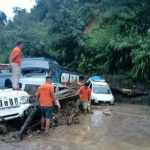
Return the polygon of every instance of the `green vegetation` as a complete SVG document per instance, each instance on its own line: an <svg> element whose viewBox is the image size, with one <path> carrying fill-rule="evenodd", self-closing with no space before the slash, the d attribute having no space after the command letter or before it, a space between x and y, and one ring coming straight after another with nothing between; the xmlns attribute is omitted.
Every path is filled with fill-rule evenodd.
<svg viewBox="0 0 150 150"><path fill-rule="evenodd" d="M142 79L148 82L150 81L150 8L150 4L149 0L121 0L117 1L113 0L36 0L37 4L29 14L25 9L14 8L15 16L13 21L6 21L6 15L0 11L0 62L7 62L9 54L13 47L14 47L17 40L25 40L26 46L24 53L25 56L44 56L57 59L61 65L78 70L81 75L104 74L124 74L136 79Z"/></svg>

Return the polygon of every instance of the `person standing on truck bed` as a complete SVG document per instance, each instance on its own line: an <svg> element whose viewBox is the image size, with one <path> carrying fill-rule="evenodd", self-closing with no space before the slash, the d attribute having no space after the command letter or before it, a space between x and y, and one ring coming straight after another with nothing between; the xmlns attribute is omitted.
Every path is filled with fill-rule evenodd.
<svg viewBox="0 0 150 150"><path fill-rule="evenodd" d="M88 86L88 83L84 83L84 85L80 87L78 91L77 92L78 95L80 95L80 102L82 102L83 110L84 108L84 113L87 114L88 106L91 95L91 90Z"/></svg>
<svg viewBox="0 0 150 150"><path fill-rule="evenodd" d="M22 50L24 47L24 45L22 41L18 41L20 42L17 42L16 46L11 53L10 57L9 62L12 68L12 86L14 90L18 90L20 89L19 86L19 82L21 75L21 67L20 67L22 59Z"/></svg>
<svg viewBox="0 0 150 150"><path fill-rule="evenodd" d="M39 102L39 104L41 108L42 117L41 120L41 130L43 130L44 129L46 134L48 133L50 125L50 120L52 119L53 115L53 102L56 101L56 97L54 92L54 88L52 84L51 83L51 77L46 77L46 81L45 84L40 86L37 90L37 94Z"/></svg>

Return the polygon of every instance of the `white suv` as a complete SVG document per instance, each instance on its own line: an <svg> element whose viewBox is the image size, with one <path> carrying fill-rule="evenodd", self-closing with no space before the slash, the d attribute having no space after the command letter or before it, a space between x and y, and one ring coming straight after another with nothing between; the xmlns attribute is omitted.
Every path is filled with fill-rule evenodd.
<svg viewBox="0 0 150 150"><path fill-rule="evenodd" d="M33 105L29 103L29 99L30 95L27 92L23 91L15 91L11 89L3 89L5 90L0 90L0 122L3 121L9 120L21 117L23 117L26 111L28 111L28 109Z"/></svg>
<svg viewBox="0 0 150 150"><path fill-rule="evenodd" d="M91 101L96 102L94 103L106 102L110 102L108 103L113 104L114 102L114 98L112 94L111 90L109 86L105 81L104 79L103 79L99 76L95 76L91 77L89 80L88 78L87 84L88 82L90 89L91 87Z"/></svg>

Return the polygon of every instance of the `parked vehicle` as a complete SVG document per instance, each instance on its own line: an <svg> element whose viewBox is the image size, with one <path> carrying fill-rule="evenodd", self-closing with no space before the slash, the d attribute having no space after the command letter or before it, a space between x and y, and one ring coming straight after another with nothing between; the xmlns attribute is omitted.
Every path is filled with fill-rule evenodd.
<svg viewBox="0 0 150 150"><path fill-rule="evenodd" d="M24 117L24 116L29 114L32 109L32 105L33 107L34 103L36 103L35 99L30 98L30 96L34 96L36 92L38 87L42 84L46 81L44 80L43 79L43 83L38 81L40 81L41 80L37 80L33 82L28 81L30 82L27 83L26 81L25 83L21 82L22 86L22 90L20 91L15 91L11 89L6 89L0 90L0 122L3 121L12 120L10 119L20 118ZM59 95L60 94L68 92L70 89L66 87L66 86L59 83L53 83L55 92L56 93ZM74 94L76 93L72 94L73 98L76 98ZM60 105L58 101L56 105Z"/></svg>
<svg viewBox="0 0 150 150"><path fill-rule="evenodd" d="M9 88L11 88L12 84L11 81L12 75L11 68L9 64L0 64L0 89Z"/></svg>
<svg viewBox="0 0 150 150"><path fill-rule="evenodd" d="M2 90L1 88L0 93L0 122L3 121L14 119L16 118L20 118L24 116L24 115L28 113L28 111L32 105L32 104L29 103L29 99L30 95L27 92L23 91L15 91L11 89L4 89Z"/></svg>
<svg viewBox="0 0 150 150"><path fill-rule="evenodd" d="M104 79L99 76L95 76L91 77L89 80L88 78L87 84L88 82L90 89L91 87L91 101L95 103L106 102L111 103L109 104L113 104L114 102L114 98L112 94L111 90L109 86L105 81Z"/></svg>
<svg viewBox="0 0 150 150"><path fill-rule="evenodd" d="M45 83L45 78L44 78L41 80L38 79L40 78L32 78L34 77L30 78L27 80L21 80L20 82L22 86L22 90L26 91L27 92L31 95L35 95L36 92L38 87L43 84ZM54 87L54 91L57 92L63 90L68 88L64 85L59 83L52 83Z"/></svg>
<svg viewBox="0 0 150 150"><path fill-rule="evenodd" d="M30 95L34 95L37 89L41 84L45 83L45 77L49 75L53 77L53 84L56 92L60 93L59 92L63 90L65 90L63 92L69 91L65 85L59 84L62 83L66 84L77 83L79 80L79 75L76 73L63 68L55 61L46 59L44 58L25 58L27 59L23 59L21 66L22 73L22 77L20 81L20 83L22 87L22 91L15 91L11 89L12 85L11 84L11 78L12 74L11 73L11 69L9 65L1 65L0 71L0 85L2 89L0 91L0 122L17 118L20 118L24 116L33 105L31 104L30 103L29 99ZM74 93L73 96L75 95Z"/></svg>

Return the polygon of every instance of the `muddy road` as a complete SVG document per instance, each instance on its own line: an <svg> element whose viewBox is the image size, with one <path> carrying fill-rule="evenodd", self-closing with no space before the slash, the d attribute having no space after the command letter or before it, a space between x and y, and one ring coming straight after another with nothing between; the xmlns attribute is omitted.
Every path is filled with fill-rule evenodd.
<svg viewBox="0 0 150 150"><path fill-rule="evenodd" d="M31 134L33 135L28 136L22 141L18 143L17 142L7 143L0 140L0 150L8 150L12 149L19 150L74 150L150 150L150 110L146 113L147 106L134 105L126 104L117 104L114 106L93 106L93 114L89 114L85 116L83 115L80 116L81 123L76 125L68 126L60 126L54 129L50 129L49 135L45 136L41 134L37 133Z"/></svg>

